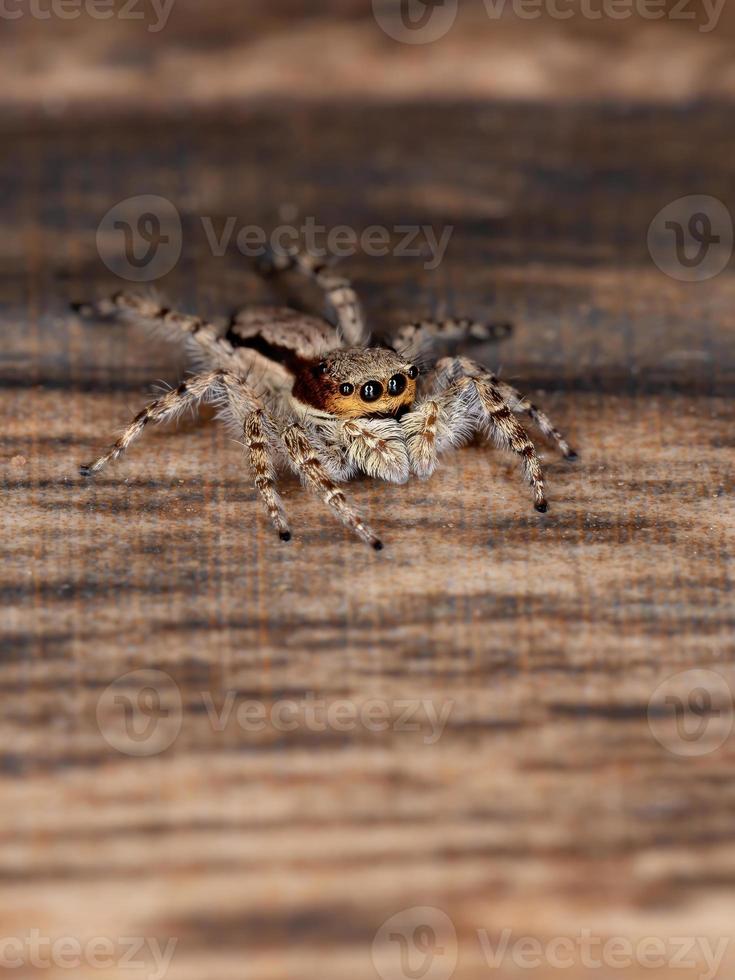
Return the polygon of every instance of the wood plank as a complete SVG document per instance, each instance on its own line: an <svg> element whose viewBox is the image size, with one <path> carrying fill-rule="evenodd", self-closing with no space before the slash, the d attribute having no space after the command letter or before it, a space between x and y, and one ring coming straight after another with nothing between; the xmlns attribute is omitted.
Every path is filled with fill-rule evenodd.
<svg viewBox="0 0 735 980"><path fill-rule="evenodd" d="M733 139L721 107L668 111L459 105L353 109L328 105L143 122L7 124L0 296L4 563L2 569L0 904L5 937L37 929L46 936L178 939L168 978L375 977L372 941L383 920L413 905L444 908L458 932L458 980L489 974L476 930L540 937L697 937L716 943L732 934L733 741L689 759L672 720L647 718L658 685L680 671L712 669L735 691L732 597L734 286L731 270L703 284L680 283L659 272L646 250L647 225L665 203L701 188L728 203ZM377 329L426 312L510 318L518 325L510 342L480 352L548 410L581 451L572 468L545 451L552 511L535 515L512 459L478 444L452 456L430 482L397 487L358 480L349 490L387 542L379 556L355 541L292 480L284 486L295 534L289 546L279 544L256 502L237 447L211 420L148 433L127 461L87 486L75 468L145 401L152 381L176 381L185 365L178 353L127 328L78 320L66 304L117 286L97 253L94 230L105 211L124 196L165 194L183 215L182 259L161 285L170 302L215 316L270 296L234 247L218 258L208 248L201 217L274 226L282 201L328 225L455 225L446 260L432 273L419 258L354 256L347 263ZM178 737L166 751L149 757L125 754L114 694L138 695L134 679L108 692L116 678L141 669L164 671L174 682L159 692ZM268 724L254 732L233 713L220 732L207 709L227 707L227 693L266 710ZM345 701L343 727L306 716ZM294 701L297 727L284 731L271 712ZM670 969L633 965L625 977L664 977ZM390 718L388 731L372 731L371 700ZM703 680L690 674L676 691L685 699ZM76 977L118 976L85 963ZM720 976L735 966L735 951L727 949ZM566 977L589 976L579 960ZM496 975L518 975L509 958Z"/></svg>

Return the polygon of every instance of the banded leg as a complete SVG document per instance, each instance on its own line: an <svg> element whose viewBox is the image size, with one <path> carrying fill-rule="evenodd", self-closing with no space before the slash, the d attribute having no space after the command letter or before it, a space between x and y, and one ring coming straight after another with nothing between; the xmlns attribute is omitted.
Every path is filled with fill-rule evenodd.
<svg viewBox="0 0 735 980"><path fill-rule="evenodd" d="M254 477L254 482L272 521L282 541L289 541L291 536L281 498L276 489L275 472L275 456L270 421L261 408L246 416L243 428L245 444L248 451L249 461Z"/></svg>
<svg viewBox="0 0 735 980"><path fill-rule="evenodd" d="M469 358L461 357L443 358L437 365L437 371L442 372L449 378L455 379L463 374L470 376L480 375L485 376L496 386L513 412L527 414L549 440L555 442L559 450L567 460L577 459L577 454L570 446L560 431L555 428L548 416L529 400L508 383L501 380Z"/></svg>
<svg viewBox="0 0 735 980"><path fill-rule="evenodd" d="M194 359L209 366L234 367L234 348L215 326L199 317L175 311L164 305L155 297L121 291L111 297L92 304L73 304L73 308L83 316L95 315L108 316L118 314L131 321L144 323L160 331L170 339L179 342L184 339Z"/></svg>
<svg viewBox="0 0 735 980"><path fill-rule="evenodd" d="M562 434L553 424L547 415L509 384L505 382L495 379L498 388L513 411L517 413L524 413L528 415L547 439L555 443L566 460L573 460L577 458L577 453L570 446Z"/></svg>
<svg viewBox="0 0 735 980"><path fill-rule="evenodd" d="M330 476L325 466L319 458L319 450L311 441L303 427L297 423L292 423L282 433L282 440L294 469L310 489L320 496L346 526L350 528L363 540L377 550L382 550L383 544L348 501L344 494Z"/></svg>
<svg viewBox="0 0 735 980"><path fill-rule="evenodd" d="M363 340L366 332L364 316L358 297L351 283L348 279L333 272L327 261L304 251L271 252L258 264L259 271L264 275L295 270L314 283L323 291L328 302L335 312L339 328L344 339L348 345L357 345Z"/></svg>
<svg viewBox="0 0 735 980"><path fill-rule="evenodd" d="M427 476L435 469L438 454L450 445L461 446L476 430L484 431L503 448L509 449L521 457L526 478L532 488L535 508L544 513L548 508L540 462L528 435L513 414L491 373L465 358L456 358L437 365L438 377L446 379L446 387L422 403L412 412L407 414L402 421L407 430L407 442L413 470L420 476Z"/></svg>
<svg viewBox="0 0 735 980"><path fill-rule="evenodd" d="M462 387L471 386L476 392L488 432L501 447L509 449L521 457L526 478L533 491L535 509L542 513L548 510L540 461L534 447L525 430L515 416L503 397L491 374L488 372L482 376L461 378L456 384Z"/></svg>
<svg viewBox="0 0 735 980"><path fill-rule="evenodd" d="M396 350L417 355L439 343L447 344L467 339L479 342L486 341L499 341L508 337L514 329L510 323L480 323L467 318L451 318L439 321L427 319L402 326L391 340Z"/></svg>
<svg viewBox="0 0 735 980"><path fill-rule="evenodd" d="M103 469L107 464L119 458L142 433L149 422L161 423L174 420L188 408L193 407L206 398L222 394L226 373L222 369L195 376L184 382L161 397L149 403L134 419L108 451L93 462L80 467L81 476L91 476Z"/></svg>

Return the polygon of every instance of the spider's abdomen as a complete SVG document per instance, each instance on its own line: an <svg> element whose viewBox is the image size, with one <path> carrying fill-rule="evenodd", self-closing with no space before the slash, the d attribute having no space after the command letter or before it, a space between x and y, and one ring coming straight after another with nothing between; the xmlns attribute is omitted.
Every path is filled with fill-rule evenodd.
<svg viewBox="0 0 735 980"><path fill-rule="evenodd" d="M291 362L295 367L300 363L312 359L316 350L327 351L337 346L338 342L334 329L327 323L319 318L285 308L269 307L253 307L239 312L229 329L227 338L235 347L268 348L267 356L281 363Z"/></svg>

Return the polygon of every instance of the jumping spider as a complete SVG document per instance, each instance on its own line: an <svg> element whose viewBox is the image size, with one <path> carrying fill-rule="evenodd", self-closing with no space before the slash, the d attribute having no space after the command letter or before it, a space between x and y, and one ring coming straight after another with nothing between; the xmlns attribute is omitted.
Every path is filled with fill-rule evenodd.
<svg viewBox="0 0 735 980"><path fill-rule="evenodd" d="M482 325L469 320L423 321L403 326L384 346L368 347L361 306L350 283L308 253L270 255L263 272L274 273L295 269L321 287L335 315L336 325L290 308L247 308L234 315L225 334L200 318L177 313L152 298L120 293L95 308L102 314L116 313L163 328L171 340L183 342L198 372L145 407L104 456L81 468L82 476L91 476L124 453L149 422L167 422L203 402L216 403L222 417L243 438L256 487L282 541L292 537L276 483L276 470L284 465L294 470L308 488L317 493L344 523L378 551L383 544L337 486L359 472L391 482L406 483L411 473L423 478L432 475L440 452L463 445L478 431L519 455L538 511L547 511L541 466L533 444L513 413L526 413L568 460L576 455L545 414L490 371L466 357L431 357L433 347L463 339L497 339L510 331L509 326Z"/></svg>

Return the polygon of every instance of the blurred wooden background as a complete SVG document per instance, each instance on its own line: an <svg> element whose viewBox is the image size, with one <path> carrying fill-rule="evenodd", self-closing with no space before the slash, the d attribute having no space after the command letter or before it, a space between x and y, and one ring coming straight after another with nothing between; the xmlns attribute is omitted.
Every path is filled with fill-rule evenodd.
<svg viewBox="0 0 735 980"><path fill-rule="evenodd" d="M116 10L116 16L37 19L29 14L4 22L0 36L0 106L22 113L34 108L53 116L71 109L93 113L132 105L144 112L238 104L264 98L388 101L403 98L446 100L450 98L650 102L674 104L707 97L726 99L735 95L735 8L722 0L543 0L432 0L436 8L444 7L449 25L453 9L458 12L451 28L433 43L397 44L387 31L401 25L397 9L403 0L323 0L317 5L292 0L208 0L204 11L200 0L6 0L10 12L67 3L71 9L90 10L97 3ZM423 2L411 0L417 17Z"/></svg>
<svg viewBox="0 0 735 980"><path fill-rule="evenodd" d="M457 34L420 52L388 42L357 2L306 15L296 4L273 8L214 5L206 16L180 0L159 38L123 23L46 26L26 18L6 26L4 84L0 290L3 508L0 817L0 937L111 937L119 954L113 966L77 966L76 977L155 976L151 964L131 971L119 962L124 937L177 942L168 978L374 977L407 978L393 944L373 955L373 939L385 919L416 906L441 908L455 928L424 977L444 980L456 950L458 979L525 974L510 958L491 971L476 932L539 937L691 938L716 945L732 937L735 803L730 691L735 690L732 506L735 289L731 266L705 283L681 283L659 271L646 248L648 225L665 204L689 194L710 194L732 208L733 109L719 101L677 106L643 74L624 83L586 69L604 47L630 58L658 38L658 79L671 76L680 44L700 66L689 94L726 95L727 72L709 71L731 42L725 23L709 37L668 22L657 30L549 24L517 35L530 70L492 75L473 47L472 16L462 12ZM200 218L273 227L283 203L330 226L425 224L455 228L446 258L433 273L417 258L355 256L346 263L376 327L424 312L511 318L517 329L509 343L478 352L547 408L581 452L574 468L544 450L552 512L536 516L511 459L477 444L450 458L430 483L393 487L361 480L349 488L388 545L379 556L355 541L291 480L285 486L295 539L286 547L273 536L245 476L240 449L211 421L147 433L125 463L84 486L75 471L147 399L151 382L176 380L184 366L176 352L127 328L77 320L67 303L117 287L96 248L96 226L114 203L139 193L164 195L183 216L183 255L159 286L173 305L215 316L270 296L235 249L213 256ZM293 731L211 719L234 702L297 706ZM542 31L580 51L576 75L545 65L557 92L532 81ZM713 695L702 716L711 743L686 742L663 696L672 692L686 707L702 686ZM125 727L120 698L149 708L160 742L136 742ZM326 729L303 719L313 701L361 713L359 721ZM675 946L664 965L611 971L626 978L668 978ZM372 731L364 710L372 699L390 716L388 731ZM458 81L446 67L462 53L477 83ZM24 976L69 976L59 962L49 970L27 962ZM393 930L410 935L428 913L407 913ZM595 95L597 88L618 101L563 101L562 96ZM735 948L727 948L718 976L732 975ZM414 977L424 967L420 943L410 962ZM565 976L590 976L579 959ZM701 954L688 975L708 975ZM526 95L523 104L491 96Z"/></svg>

